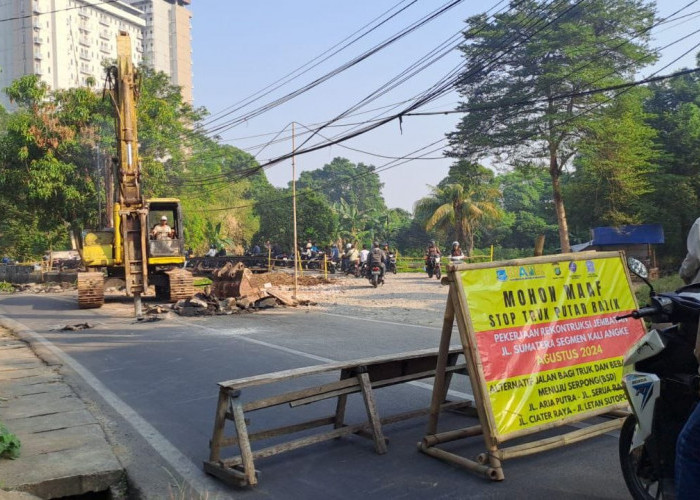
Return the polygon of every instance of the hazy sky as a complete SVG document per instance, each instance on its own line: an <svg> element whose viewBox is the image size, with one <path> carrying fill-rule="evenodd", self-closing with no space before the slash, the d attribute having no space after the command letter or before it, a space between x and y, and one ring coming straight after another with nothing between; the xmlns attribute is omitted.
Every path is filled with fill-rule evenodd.
<svg viewBox="0 0 700 500"><path fill-rule="evenodd" d="M293 2L282 0L259 2L220 0L199 0L192 3L192 38L195 106L205 106L213 115L227 109L232 112L211 126L242 115L298 89L363 53L446 3L441 0L354 0L350 1L304 0ZM464 1L446 13L380 52L294 99L221 133L222 141L253 153L260 163L292 151L290 122L298 122L296 134L306 131L303 127L325 122L354 105L462 29L466 18L492 8L506 8L507 3L490 0L484 2ZM406 117L401 125L396 121L339 145L296 157L297 172L319 168L338 156L380 168L392 161L389 157L402 157L443 138L445 133L454 130L459 115ZM435 185L446 175L452 159L414 160L380 172L386 205L411 210L415 201L429 193L429 185ZM341 123L356 123L373 118L383 111L375 108L397 104L428 89L461 62L460 53L453 51L425 71L356 112ZM404 11L340 53L242 109L232 110L232 106L257 93L320 55L388 11L394 13L405 7ZM653 45L663 46L685 35L689 37L664 51L661 60L653 67L642 72L641 77L647 76L700 42L700 34L691 34L700 24L696 15L657 30ZM700 12L700 2L689 0L660 0L657 11L664 17L689 4L684 14ZM273 185L284 186L291 180L291 160L286 160L265 170ZM418 111L453 110L458 100L456 92L452 92ZM660 73L665 74L682 67L694 67L696 50ZM348 128L332 127L320 133L328 137L345 132ZM278 138L289 138L282 142L262 148L287 126ZM413 156L445 145L440 143ZM441 157L439 150L428 157ZM298 136L297 148L305 137ZM349 150L344 145L367 153Z"/></svg>

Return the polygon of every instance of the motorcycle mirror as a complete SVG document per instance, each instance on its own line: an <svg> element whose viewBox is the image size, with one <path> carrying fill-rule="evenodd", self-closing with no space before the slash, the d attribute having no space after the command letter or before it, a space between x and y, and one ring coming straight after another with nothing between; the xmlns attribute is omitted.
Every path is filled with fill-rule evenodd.
<svg viewBox="0 0 700 500"><path fill-rule="evenodd" d="M649 275L647 267L639 260L633 257L627 257L627 265L630 271L634 274L640 278L648 285L650 289L650 293L654 294L654 289L652 285L648 279Z"/></svg>
<svg viewBox="0 0 700 500"><path fill-rule="evenodd" d="M627 265L631 272L643 279L648 279L648 271L646 267L642 262L637 259L633 257L627 257Z"/></svg>

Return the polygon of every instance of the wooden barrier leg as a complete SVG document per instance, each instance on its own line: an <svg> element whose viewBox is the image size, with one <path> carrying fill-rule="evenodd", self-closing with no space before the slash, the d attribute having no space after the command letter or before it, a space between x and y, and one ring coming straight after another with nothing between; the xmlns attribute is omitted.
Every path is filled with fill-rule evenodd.
<svg viewBox="0 0 700 500"><path fill-rule="evenodd" d="M336 429L344 426L344 420L347 401L347 394L340 394L337 399L336 410L334 422L334 428ZM341 370L340 380L348 379L350 373L346 370Z"/></svg>
<svg viewBox="0 0 700 500"><path fill-rule="evenodd" d="M357 376L361 387L367 413L369 422L371 423L375 445L375 449L378 454L384 454L388 452L386 443L381 426L381 423L376 410L376 404L369 377L366 367L361 367L358 371Z"/></svg>
<svg viewBox="0 0 700 500"><path fill-rule="evenodd" d="M222 440L224 436L224 430L226 418L227 408L229 400L229 394L225 389L220 388L218 401L212 438L210 445L210 462L217 462L220 460L221 446Z"/></svg>
<svg viewBox="0 0 700 500"><path fill-rule="evenodd" d="M451 296L452 292L451 289L448 295L437 361L436 366L436 371L427 430L428 435L435 434L437 431L440 408L445 399L451 377L447 378L445 374L448 358L450 343L454 321L454 307Z"/></svg>
<svg viewBox="0 0 700 500"><path fill-rule="evenodd" d="M238 397L240 393L232 395L232 407L235 426L238 438L238 443L240 448L242 463L244 469L245 479L250 486L257 484L257 480L254 465L253 456L250 443L242 405Z"/></svg>

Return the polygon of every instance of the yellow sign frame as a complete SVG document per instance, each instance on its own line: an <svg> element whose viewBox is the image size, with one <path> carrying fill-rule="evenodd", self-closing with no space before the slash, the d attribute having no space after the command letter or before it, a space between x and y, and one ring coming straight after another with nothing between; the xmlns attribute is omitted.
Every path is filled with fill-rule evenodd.
<svg viewBox="0 0 700 500"><path fill-rule="evenodd" d="M606 433L620 428L627 413L627 404L622 398L609 396L610 392L616 394L622 374L621 354L645 331L641 320L627 320L614 327L608 319L637 308L623 251L615 252L584 252L487 263L450 265L445 279L450 287L445 311L429 419L426 434L419 446L420 451L479 473L493 480L504 480L502 460L528 455L569 444ZM522 341L522 331L538 335L537 325L552 324L557 326L565 320L572 330L578 325L582 331L570 334L573 340L597 342L600 353L595 348L580 352L592 352L593 362L616 375L614 380L607 373L608 389L593 392L602 404L585 404L583 400L596 401L591 394L580 394L560 399L574 405L574 411L540 412L549 416L529 423L521 419L502 419L503 415L514 409L501 407L501 400L492 401L493 388L504 383L502 377L514 369L532 385L547 381L547 377L537 376L550 370L527 372L531 365L520 363L532 353L525 353L503 371L498 371L499 362L513 354L508 348L499 346L502 352L488 352L484 344L517 337ZM490 319L490 331L484 322L484 314L489 305L474 298L481 287L504 302L504 306L517 305L511 298L508 286L517 288L516 281L541 278L539 283L550 283L555 270L560 288L577 280L582 284L581 301L597 301L593 307L569 308L572 317L562 318L562 300L576 298L571 295L563 299L547 286L541 300L552 299L548 311L532 316L529 312L506 317L514 322L506 326ZM446 398L451 376L444 371L455 319L458 326L474 397L474 404L480 425L438 433L439 407ZM498 446L503 442L598 416L609 413L617 418L551 437L504 448ZM438 448L439 444L483 434L486 450L474 460ZM574 377L570 387L580 388L581 381L599 382L599 376L589 370L590 360L582 359L583 363L569 362L553 358L554 373L559 370ZM468 296L470 272L474 277L483 278L484 272L499 273L500 283L473 281L474 294ZM523 395L514 392L516 397L506 404L521 405L516 409L519 415L536 409L531 400L515 401ZM600 281L614 283L613 288L621 298L608 305ZM510 273L512 269L526 269L526 273L519 277ZM559 307L556 320L552 320L555 307ZM601 343L611 355L606 359ZM509 383L515 392L520 384ZM582 377L576 382L577 372Z"/></svg>

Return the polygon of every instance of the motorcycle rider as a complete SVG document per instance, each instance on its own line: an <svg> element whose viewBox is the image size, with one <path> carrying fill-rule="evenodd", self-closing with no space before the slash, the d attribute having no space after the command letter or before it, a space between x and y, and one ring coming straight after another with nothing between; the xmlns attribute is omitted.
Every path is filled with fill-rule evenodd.
<svg viewBox="0 0 700 500"><path fill-rule="evenodd" d="M439 249L436 245L434 240L431 240L426 250L425 261L426 265L428 265L429 259L432 257L440 257L441 253Z"/></svg>
<svg viewBox="0 0 700 500"><path fill-rule="evenodd" d="M700 403L695 408L686 422L677 440L676 453L675 478L676 495L678 500L696 499L700 493ZM697 218L690 230L687 239L687 254L678 273L686 284L700 282L700 218ZM695 355L700 362L700 326L696 338Z"/></svg>
<svg viewBox="0 0 700 500"><path fill-rule="evenodd" d="M346 272L353 270L355 265L359 266L360 255L356 248L355 249L351 242L346 245L346 251L344 255L344 259L346 259L346 266L345 268Z"/></svg>
<svg viewBox="0 0 700 500"><path fill-rule="evenodd" d="M458 241L454 241L452 244L451 252L450 257L453 262L456 262L464 260L464 255L461 249L460 245Z"/></svg>
<svg viewBox="0 0 700 500"><path fill-rule="evenodd" d="M385 269L389 269L390 261L390 254L392 253L389 247L388 243L385 242L382 246L382 250L384 251L385 255L385 259L384 261L385 265Z"/></svg>
<svg viewBox="0 0 700 500"><path fill-rule="evenodd" d="M373 247L367 258L368 269L368 273L370 273L373 266L377 265L380 269L380 280L384 278L385 270L385 265L386 255L380 247L379 242L373 242Z"/></svg>

